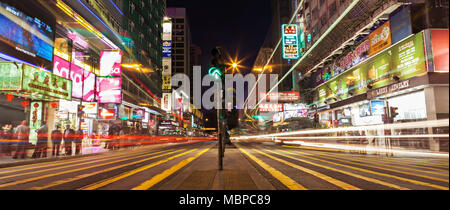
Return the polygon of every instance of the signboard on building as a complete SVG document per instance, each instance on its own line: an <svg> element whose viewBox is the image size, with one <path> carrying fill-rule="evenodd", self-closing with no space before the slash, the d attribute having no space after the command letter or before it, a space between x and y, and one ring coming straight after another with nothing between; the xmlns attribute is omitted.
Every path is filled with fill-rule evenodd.
<svg viewBox="0 0 450 210"><path fill-rule="evenodd" d="M30 143L35 144L36 144L37 137L37 133L35 131L41 127L42 123L42 112L43 106L42 102L38 101L33 101L30 106L30 117L29 122L30 134L29 139Z"/></svg>
<svg viewBox="0 0 450 210"><path fill-rule="evenodd" d="M261 98L265 98L266 101L295 101L300 100L300 93L295 91L290 91L292 92L271 92L267 94L265 93L267 92L261 92L260 95Z"/></svg>
<svg viewBox="0 0 450 210"><path fill-rule="evenodd" d="M172 107L171 102L172 98L171 93L162 93L162 98L161 109L162 109L167 112L171 112L171 105Z"/></svg>
<svg viewBox="0 0 450 210"><path fill-rule="evenodd" d="M172 74L172 59L170 58L163 58L162 61L162 75L167 75L171 76Z"/></svg>
<svg viewBox="0 0 450 210"><path fill-rule="evenodd" d="M97 91L96 93L97 97L97 101L100 103L121 103L122 99L121 86L121 77L97 77Z"/></svg>
<svg viewBox="0 0 450 210"><path fill-rule="evenodd" d="M283 24L282 27L282 50L283 58L286 59L298 59L300 56L300 50L298 35L298 26L295 24Z"/></svg>
<svg viewBox="0 0 450 210"><path fill-rule="evenodd" d="M0 90L17 90L21 89L22 81L22 69L21 71L22 64L15 64L10 62L6 62L4 63L0 63Z"/></svg>
<svg viewBox="0 0 450 210"><path fill-rule="evenodd" d="M64 78L69 79L70 75L70 62L67 61L57 56L54 56L53 59L54 62L53 67L53 74L60 76Z"/></svg>
<svg viewBox="0 0 450 210"><path fill-rule="evenodd" d="M261 103L259 106L259 112L283 112L283 104L279 103Z"/></svg>
<svg viewBox="0 0 450 210"><path fill-rule="evenodd" d="M98 114L99 119L108 120L115 120L116 118L116 109L102 108L100 108Z"/></svg>
<svg viewBox="0 0 450 210"><path fill-rule="evenodd" d="M171 90L171 76L169 75L162 75L162 90Z"/></svg>
<svg viewBox="0 0 450 210"><path fill-rule="evenodd" d="M370 46L369 55L373 55L391 45L391 36L390 23L388 20L387 22L378 28L370 34L369 35Z"/></svg>
<svg viewBox="0 0 450 210"><path fill-rule="evenodd" d="M166 40L164 41L163 42L162 49L163 53L163 57L167 58L172 56L172 41L170 40Z"/></svg>
<svg viewBox="0 0 450 210"><path fill-rule="evenodd" d="M100 69L99 76L115 76L120 77L121 75L122 53L121 51L114 50L116 51L102 51L100 54Z"/></svg>
<svg viewBox="0 0 450 210"><path fill-rule="evenodd" d="M368 84L372 87L373 90L392 84L397 83L397 81L393 79L395 75L400 80L405 80L413 77L422 75L426 73L425 58L423 38L423 33L421 32L400 42L360 65L356 66L342 74L321 85L317 89L318 97L322 104L328 100L335 102L339 100L343 100L352 96L364 93L369 91Z"/></svg>
<svg viewBox="0 0 450 210"><path fill-rule="evenodd" d="M72 100L72 81L69 80L46 71L41 70L26 64L22 64L23 72L22 90L30 92L32 94L39 94L43 96L48 96L61 99ZM42 97L36 96L37 99Z"/></svg>

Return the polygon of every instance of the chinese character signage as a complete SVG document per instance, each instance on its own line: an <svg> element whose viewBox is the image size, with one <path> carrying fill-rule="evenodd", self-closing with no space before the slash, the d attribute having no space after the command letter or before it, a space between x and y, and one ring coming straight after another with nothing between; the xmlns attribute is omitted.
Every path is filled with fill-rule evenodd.
<svg viewBox="0 0 450 210"><path fill-rule="evenodd" d="M37 137L37 133L35 131L41 127L42 121L42 102L37 101L33 101L31 104L30 109L30 122L29 120L30 134L29 139L30 143L35 144L36 144Z"/></svg>
<svg viewBox="0 0 450 210"><path fill-rule="evenodd" d="M293 24L285 24L283 25L282 26L282 42L283 58L286 59L298 59L300 56L299 46L298 35L297 25Z"/></svg>
<svg viewBox="0 0 450 210"><path fill-rule="evenodd" d="M46 71L41 70L25 64L23 64L23 79L22 90L44 95L62 99L71 100L72 98L72 81L56 75L50 73Z"/></svg>
<svg viewBox="0 0 450 210"><path fill-rule="evenodd" d="M167 75L163 75L162 78L162 89L165 90L171 90L171 76Z"/></svg>
<svg viewBox="0 0 450 210"><path fill-rule="evenodd" d="M171 102L172 98L171 93L162 93L162 101L161 106L163 107L161 107L164 111L169 112L171 111Z"/></svg>

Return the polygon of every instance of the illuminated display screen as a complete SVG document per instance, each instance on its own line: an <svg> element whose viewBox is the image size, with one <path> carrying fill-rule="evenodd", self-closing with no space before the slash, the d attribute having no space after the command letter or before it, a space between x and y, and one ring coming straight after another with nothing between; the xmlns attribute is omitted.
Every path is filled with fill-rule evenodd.
<svg viewBox="0 0 450 210"><path fill-rule="evenodd" d="M34 17L27 16L22 12L0 1L0 40L5 43L15 48L16 50L33 57L37 56L45 59L51 62L53 54L53 31L51 27L39 19Z"/></svg>
<svg viewBox="0 0 450 210"><path fill-rule="evenodd" d="M55 55L53 61L54 59L53 72L54 74L60 76L64 78L69 79L70 71L70 63L67 61L63 59L56 56Z"/></svg>
<svg viewBox="0 0 450 210"><path fill-rule="evenodd" d="M83 85L83 101L93 102L95 99L95 89L94 91L96 78L95 74L87 70L84 70Z"/></svg>
<svg viewBox="0 0 450 210"><path fill-rule="evenodd" d="M121 98L122 100L121 93L121 79L120 77L114 78L101 77L97 77L97 101L100 103L121 103Z"/></svg>
<svg viewBox="0 0 450 210"><path fill-rule="evenodd" d="M122 51L102 51L100 57L100 76L121 76Z"/></svg>
<svg viewBox="0 0 450 210"><path fill-rule="evenodd" d="M83 79L83 69L77 65L71 64L70 77L70 78L72 81L73 88L72 91L72 97L78 98L82 98Z"/></svg>

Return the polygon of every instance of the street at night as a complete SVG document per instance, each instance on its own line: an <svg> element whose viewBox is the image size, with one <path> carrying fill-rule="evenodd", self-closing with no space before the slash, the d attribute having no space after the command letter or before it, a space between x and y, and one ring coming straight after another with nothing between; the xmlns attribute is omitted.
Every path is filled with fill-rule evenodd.
<svg viewBox="0 0 450 210"><path fill-rule="evenodd" d="M421 201L438 205L442 200L436 196L449 191L449 0L198 0L0 0L0 193L24 197L30 204L42 202L33 193L50 197L54 193L68 201L69 193L74 193L77 202L88 200L100 203L126 202L129 209L135 204L150 202L147 207L182 208L263 208L280 209L280 205L302 206L306 204L355 206L354 201L362 201L366 207L375 203L387 205L388 201L411 192L402 200L391 200L402 206ZM9 199L0 195L3 202Z"/></svg>

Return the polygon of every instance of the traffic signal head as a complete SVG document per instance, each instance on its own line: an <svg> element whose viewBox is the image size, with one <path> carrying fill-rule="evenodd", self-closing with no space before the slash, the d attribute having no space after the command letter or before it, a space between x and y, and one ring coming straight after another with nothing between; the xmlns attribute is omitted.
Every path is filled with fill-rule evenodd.
<svg viewBox="0 0 450 210"><path fill-rule="evenodd" d="M83 115L84 114L84 110L83 112L85 106L83 105L78 105L77 107L77 111L78 115Z"/></svg>
<svg viewBox="0 0 450 210"><path fill-rule="evenodd" d="M391 118L395 118L398 114L398 107L390 107L390 116Z"/></svg>

